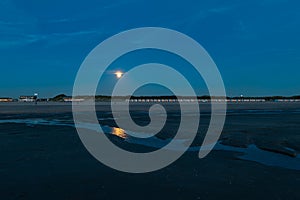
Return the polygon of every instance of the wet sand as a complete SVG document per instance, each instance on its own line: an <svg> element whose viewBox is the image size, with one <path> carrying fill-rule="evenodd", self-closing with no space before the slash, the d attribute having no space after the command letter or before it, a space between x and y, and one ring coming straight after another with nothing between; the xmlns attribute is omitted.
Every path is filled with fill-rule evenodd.
<svg viewBox="0 0 300 200"><path fill-rule="evenodd" d="M299 117L300 104L294 103L258 103L246 104L230 104L226 123L219 143L228 146L229 150L218 147L205 158L200 160L197 156L198 151L188 151L178 160L171 165L161 170L145 174L131 174L119 172L109 168L100 163L91 156L82 145L74 127L62 125L58 126L36 123L0 123L0 193L1 199L134 199L255 199L300 199L300 171L287 168L245 158L248 146L254 145L276 157L295 161L299 153L300 136ZM10 104L0 104L0 120L31 119L31 120L44 119L50 120L57 119L71 120L71 105L63 103L45 103L37 105L12 103ZM101 124L113 126L113 122L109 118L109 107L107 103L98 103L96 109L102 117ZM111 134L110 138L117 144L126 148L132 148L147 151L154 149L143 145L125 143L123 139ZM140 115L146 110L146 105L139 104L134 106L135 112ZM202 126L204 131L210 114L203 115ZM257 158L269 159L259 151ZM202 111L209 111L209 105L199 105L203 106ZM139 117L140 122L146 120Z"/></svg>
<svg viewBox="0 0 300 200"><path fill-rule="evenodd" d="M0 102L0 114L15 114L22 113L20 114L29 113L55 113L72 112L72 103L66 102L40 102L36 105L30 102L26 103L27 102L12 102L6 103ZM296 110L300 111L300 102L255 102L251 103L247 102L240 102L238 103L227 103L228 111L229 113L233 111L240 110L240 111L247 110L275 111ZM134 111L148 111L147 106L151 103L131 103L132 107ZM96 111L110 111L110 102L96 102ZM203 103L199 102L200 106L199 107L201 111L209 111L210 109L209 103ZM170 109L177 110L178 108L173 106L176 103L162 103ZM122 102L118 103L122 106Z"/></svg>

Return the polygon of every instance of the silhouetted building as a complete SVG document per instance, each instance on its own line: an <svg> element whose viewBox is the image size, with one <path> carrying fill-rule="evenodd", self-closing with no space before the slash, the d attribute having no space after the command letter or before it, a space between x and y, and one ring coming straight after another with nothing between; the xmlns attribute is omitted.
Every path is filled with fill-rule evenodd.
<svg viewBox="0 0 300 200"><path fill-rule="evenodd" d="M0 102L12 102L14 100L12 98L2 97L1 99L0 97Z"/></svg>
<svg viewBox="0 0 300 200"><path fill-rule="evenodd" d="M37 98L36 96L20 96L19 99L20 102L35 102Z"/></svg>

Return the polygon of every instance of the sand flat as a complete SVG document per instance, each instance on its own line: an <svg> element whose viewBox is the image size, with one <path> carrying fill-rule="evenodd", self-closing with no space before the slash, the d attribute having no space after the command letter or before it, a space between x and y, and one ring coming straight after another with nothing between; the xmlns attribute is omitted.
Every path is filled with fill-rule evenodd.
<svg viewBox="0 0 300 200"><path fill-rule="evenodd" d="M224 129L220 139L220 143L205 159L198 159L197 155L202 136L199 132L199 137L186 154L171 165L161 170L145 174L129 174L116 171L98 162L86 151L77 134L72 122L71 103L41 103L37 105L20 103L1 103L0 108L0 186L0 194L3 199L38 199L42 196L46 199L58 198L63 199L183 199L218 199L222 198L231 199L263 199L300 199L299 187L300 183L300 172L297 168L299 159L300 129L299 125L300 113L300 103L246 103L230 104ZM113 142L123 148L131 150L150 151L156 148L146 145L126 142L123 138L108 134ZM105 126L111 127L115 125L110 117L109 103L101 103L96 104L99 122ZM139 124L148 119L145 113L147 106L139 103L133 106L133 115ZM209 119L209 106L201 103L203 113L201 126L204 131ZM176 122L176 107L167 105L173 115L166 130L172 132ZM295 157L279 151L283 149L297 152Z"/></svg>

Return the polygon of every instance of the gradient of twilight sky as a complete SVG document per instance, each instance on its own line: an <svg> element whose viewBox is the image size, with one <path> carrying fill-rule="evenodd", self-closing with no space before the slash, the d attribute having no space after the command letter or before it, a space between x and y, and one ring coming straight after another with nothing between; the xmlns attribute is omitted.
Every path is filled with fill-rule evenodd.
<svg viewBox="0 0 300 200"><path fill-rule="evenodd" d="M6 96L17 97L21 95L30 95L37 91L41 97L51 97L60 93L71 94L76 73L85 57L94 47L107 38L122 31L133 28L149 26L155 26L173 29L184 33L198 41L209 53L219 68L223 78L228 96L243 95L248 96L281 95L300 95L300 11L300 2L296 0L253 0L249 1L231 0L167 1L159 0L145 1L137 0L99 1L95 0L77 1L51 0L1 0L0 7L0 97ZM198 82L195 78L192 82Z"/></svg>

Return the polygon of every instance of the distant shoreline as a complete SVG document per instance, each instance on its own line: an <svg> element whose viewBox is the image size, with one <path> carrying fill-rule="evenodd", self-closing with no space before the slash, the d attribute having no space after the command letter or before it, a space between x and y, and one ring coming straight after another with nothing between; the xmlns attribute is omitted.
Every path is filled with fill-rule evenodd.
<svg viewBox="0 0 300 200"><path fill-rule="evenodd" d="M163 101L167 102L186 101L193 100L197 99L200 102L218 101L222 101L226 100L228 102L268 102L266 101L275 102L300 102L300 95L294 96L263 96L259 97L251 96L244 96L242 95L237 97L213 96L204 95L195 97L193 96L178 96L170 95L168 96L114 96L113 99L119 101L145 102L159 102ZM0 97L0 102L36 102L34 101L41 102L66 102L83 101L94 100L97 102L110 102L113 98L110 96L101 95L91 96L68 96L64 94L60 94L52 98L39 98L36 96L22 96L18 99L9 97Z"/></svg>
<svg viewBox="0 0 300 200"><path fill-rule="evenodd" d="M0 114L21 114L42 113L68 113L72 112L72 102L38 102L36 106L34 102L10 102L6 103L4 102L0 102ZM227 102L227 111L234 110L242 109L251 110L280 110L293 109L300 110L300 102L238 102L234 103L230 102ZM135 111L143 111L148 112L149 110L147 105L154 103L152 102L130 102L130 110ZM111 102L95 102L96 111L102 112L111 112ZM202 112L210 112L211 107L209 103L199 102L199 107ZM159 102L163 105L166 106L170 109L176 111L180 109L176 103L164 102ZM127 103L123 102L115 102L120 109L122 111ZM193 111L193 106L191 106L191 111ZM189 105L188 101L185 105ZM83 104L83 111L85 110Z"/></svg>

